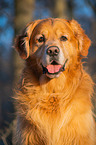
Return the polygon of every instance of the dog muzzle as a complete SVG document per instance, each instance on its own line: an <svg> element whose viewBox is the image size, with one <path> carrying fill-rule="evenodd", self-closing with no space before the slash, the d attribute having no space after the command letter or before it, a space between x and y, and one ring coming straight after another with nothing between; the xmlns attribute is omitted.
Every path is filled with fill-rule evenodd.
<svg viewBox="0 0 96 145"><path fill-rule="evenodd" d="M41 63L43 70L43 74L47 74L48 77L50 77L50 75L52 79L52 75L54 78L54 76L58 77L55 75L57 75L61 72L65 71L65 66L68 60L67 58L63 66L59 64L54 64L56 65L51 64L46 67L44 67Z"/></svg>

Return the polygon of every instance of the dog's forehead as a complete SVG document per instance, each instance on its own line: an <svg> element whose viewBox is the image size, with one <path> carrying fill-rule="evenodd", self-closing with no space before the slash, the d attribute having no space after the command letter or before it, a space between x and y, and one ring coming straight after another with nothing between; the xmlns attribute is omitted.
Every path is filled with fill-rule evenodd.
<svg viewBox="0 0 96 145"><path fill-rule="evenodd" d="M59 19L50 19L46 20L42 20L39 24L37 24L34 30L37 34L38 32L41 33L46 32L46 34L48 30L49 32L53 33L51 32L56 33L56 32L59 33L61 32L66 33L67 32L68 34L68 32L71 33L72 33L72 31L69 25L68 26L68 22L65 20L61 20L63 19L59 20L61 19L57 20Z"/></svg>

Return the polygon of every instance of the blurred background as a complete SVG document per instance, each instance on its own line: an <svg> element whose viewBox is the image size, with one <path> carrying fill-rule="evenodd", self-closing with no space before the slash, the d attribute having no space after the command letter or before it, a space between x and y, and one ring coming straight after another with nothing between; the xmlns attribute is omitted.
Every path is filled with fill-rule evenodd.
<svg viewBox="0 0 96 145"><path fill-rule="evenodd" d="M92 42L92 44L90 48L88 57L86 60L85 70L91 75L95 83L96 83L96 0L43 0L0 0L0 145L12 145L12 139L11 141L13 128L14 127L15 111L12 98L15 94L14 89L19 78L23 66L23 62L15 51L13 45L14 47L14 39L16 35L21 33L22 29L26 26L26 24L36 19L41 19L51 17L57 17L69 19L76 19L81 25L87 35L88 35ZM96 112L96 98L95 96L93 100L92 98L93 104L95 109L93 110Z"/></svg>

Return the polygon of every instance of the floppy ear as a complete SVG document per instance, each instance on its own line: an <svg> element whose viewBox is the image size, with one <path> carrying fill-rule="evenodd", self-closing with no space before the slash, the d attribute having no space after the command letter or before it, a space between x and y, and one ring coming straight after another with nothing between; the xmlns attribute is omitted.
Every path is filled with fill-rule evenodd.
<svg viewBox="0 0 96 145"><path fill-rule="evenodd" d="M20 56L21 56L22 59L27 59L29 56L29 46L30 48L29 43L32 32L37 24L42 20L37 20L33 22L28 24L24 30L23 30L22 34L16 37L15 42L15 47L17 51L18 51Z"/></svg>
<svg viewBox="0 0 96 145"><path fill-rule="evenodd" d="M81 54L83 56L87 56L88 54L88 50L91 44L91 41L88 37L84 32L84 31L81 27L79 23L78 25L78 22L74 20L67 21L70 23L70 24L74 34L78 40L79 44L80 55Z"/></svg>

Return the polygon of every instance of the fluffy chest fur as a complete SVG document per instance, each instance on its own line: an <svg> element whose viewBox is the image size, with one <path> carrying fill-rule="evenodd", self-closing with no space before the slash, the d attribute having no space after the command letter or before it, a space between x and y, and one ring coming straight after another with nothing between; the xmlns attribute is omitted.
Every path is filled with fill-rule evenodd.
<svg viewBox="0 0 96 145"><path fill-rule="evenodd" d="M41 82L40 86L34 86L30 83L29 85L29 83L25 85L23 83L23 91L21 91L19 96L18 98L19 104L18 113L20 109L23 112L20 112L20 116L23 116L27 121L28 119L29 124L33 125L34 124L39 132L39 134L37 130L38 137L40 135L45 142L48 142L48 145L53 145L57 144L58 145L62 145L64 142L64 145L71 144L71 142L76 142L77 138L77 134L79 134L78 136L79 138L82 134L85 136L89 134L88 131L86 134L86 130L88 130L89 126L93 122L91 109L90 105L91 105L90 99L92 91L92 84L90 84L91 80L91 78L85 73L84 72L81 80L78 78L74 80L65 79L64 75L63 74L59 77L59 83L63 78L63 84L62 82L59 84L58 83L58 79L54 79L48 82L48 80L44 78L44 76L40 78L40 82ZM86 86L86 84L90 85L90 89L89 91L89 87ZM32 132L33 128L30 128L30 132ZM88 96L89 92L91 94ZM53 85L57 84L59 85ZM86 122L87 119L87 124ZM93 126L92 129L93 131Z"/></svg>

